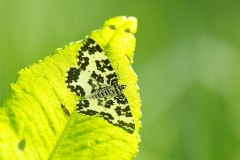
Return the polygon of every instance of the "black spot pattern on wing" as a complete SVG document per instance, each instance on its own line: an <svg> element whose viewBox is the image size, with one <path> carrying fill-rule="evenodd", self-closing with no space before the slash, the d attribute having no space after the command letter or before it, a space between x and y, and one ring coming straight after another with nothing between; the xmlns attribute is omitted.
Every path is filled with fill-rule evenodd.
<svg viewBox="0 0 240 160"><path fill-rule="evenodd" d="M99 112L89 109L88 109L90 104L88 100L81 100L77 105L77 110L78 112L83 114L92 116L97 114Z"/></svg>
<svg viewBox="0 0 240 160"><path fill-rule="evenodd" d="M90 38L89 37L87 41L91 44L94 44L96 42L92 39Z"/></svg>
<svg viewBox="0 0 240 160"><path fill-rule="evenodd" d="M67 77L66 83L68 84L74 82L72 81L77 82L78 78L80 74L80 69L79 68L72 67L67 71L67 75L66 79Z"/></svg>
<svg viewBox="0 0 240 160"><path fill-rule="evenodd" d="M104 78L99 74L97 74L94 70L91 75L91 77L92 77L98 81L99 82L103 83L104 82Z"/></svg>
<svg viewBox="0 0 240 160"><path fill-rule="evenodd" d="M82 54L79 54L79 57L80 61L78 63L79 67L83 70L86 70L86 68L89 64L89 58L88 57L84 57L80 56Z"/></svg>
<svg viewBox="0 0 240 160"><path fill-rule="evenodd" d="M101 106L102 106L104 102L102 98L100 99L99 97L98 101L98 105Z"/></svg>
<svg viewBox="0 0 240 160"><path fill-rule="evenodd" d="M100 117L102 117L110 123L112 123L112 120L114 120L114 118L111 114L103 112L101 112L100 115Z"/></svg>
<svg viewBox="0 0 240 160"><path fill-rule="evenodd" d="M88 100L80 100L80 103L78 105L78 109L83 110L81 109L88 108L90 104Z"/></svg>
<svg viewBox="0 0 240 160"><path fill-rule="evenodd" d="M132 116L129 105L128 105L124 108L123 108L120 106L116 107L115 110L116 112L119 116L124 115L126 117L132 117Z"/></svg>
<svg viewBox="0 0 240 160"><path fill-rule="evenodd" d="M114 105L114 101L112 100L110 100L106 102L105 107L105 108L109 108Z"/></svg>
<svg viewBox="0 0 240 160"><path fill-rule="evenodd" d="M107 71L113 71L113 69L111 65L110 64L109 60L107 58L106 60L96 61L95 62L98 70L102 72L103 73Z"/></svg>
<svg viewBox="0 0 240 160"><path fill-rule="evenodd" d="M80 96L85 96L85 92L83 88L79 85L74 85L71 83L76 82L77 82L80 74L80 70L79 68L71 67L67 72L66 82L65 80L66 84L67 82L67 87L73 92L77 95Z"/></svg>
<svg viewBox="0 0 240 160"><path fill-rule="evenodd" d="M99 52L103 52L103 51L99 45L96 45L96 50Z"/></svg>
<svg viewBox="0 0 240 160"><path fill-rule="evenodd" d="M119 104L128 104L128 102L126 98L123 94L121 94L114 97L114 98L117 102Z"/></svg>
<svg viewBox="0 0 240 160"><path fill-rule="evenodd" d="M128 132L132 134L134 132L135 128L135 124L131 123L127 123L123 121L119 120L117 124L115 125L121 127L122 128Z"/></svg>
<svg viewBox="0 0 240 160"><path fill-rule="evenodd" d="M109 74L105 77L107 77L107 83L111 85L118 84L118 81L116 73L115 72L111 74Z"/></svg>
<svg viewBox="0 0 240 160"><path fill-rule="evenodd" d="M78 57L78 64L81 69L86 70L86 68L89 64L89 55L92 55L96 53L97 50L98 52L100 47L99 45L95 46L94 47L95 41L89 38L90 39L87 39L85 43L81 47L78 53L79 53L77 59Z"/></svg>

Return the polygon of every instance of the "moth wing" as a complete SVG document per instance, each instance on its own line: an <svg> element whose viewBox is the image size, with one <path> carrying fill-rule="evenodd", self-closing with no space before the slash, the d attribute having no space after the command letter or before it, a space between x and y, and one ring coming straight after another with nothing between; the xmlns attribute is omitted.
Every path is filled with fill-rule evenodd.
<svg viewBox="0 0 240 160"><path fill-rule="evenodd" d="M118 84L118 78L116 73L111 65L110 61L109 61L107 56L104 51L100 46L100 45L96 43L93 39L89 38L88 38L85 43L81 47L78 53L78 64L80 69L81 67L81 72L84 72L94 79L98 82L108 85Z"/></svg>
<svg viewBox="0 0 240 160"><path fill-rule="evenodd" d="M106 107L110 107L112 115L114 115L114 120L109 123L111 123L116 126L120 127L130 133L133 133L135 129L135 125L134 121L130 108L128 101L124 94L121 94L114 97L113 97L106 103Z"/></svg>
<svg viewBox="0 0 240 160"><path fill-rule="evenodd" d="M80 69L81 68L74 67L70 67L70 68L67 72L66 81L67 87L78 96L83 97L89 97L90 95L101 87L104 87L103 84L97 81L91 77L85 72Z"/></svg>
<svg viewBox="0 0 240 160"><path fill-rule="evenodd" d="M98 115L104 119L111 124L119 127L125 130L130 133L133 133L135 129L135 126L131 111L126 97L123 94L115 97L106 98L92 99L86 99L80 100L78 104L77 105L77 112L89 116Z"/></svg>
<svg viewBox="0 0 240 160"><path fill-rule="evenodd" d="M108 58L103 50L93 39L89 38L88 38L78 52L78 66L80 67L70 67L70 68L67 72L66 80L67 86L69 89L77 95L83 97L88 97L94 92L100 88L101 88L115 84L119 83L118 82L117 74L116 73L112 67L108 59Z"/></svg>
<svg viewBox="0 0 240 160"><path fill-rule="evenodd" d="M98 110L99 106L98 108L98 100L96 99L83 99L82 101L81 99L77 105L77 109L76 107L78 113L84 114L90 116L91 116L95 115L99 113Z"/></svg>

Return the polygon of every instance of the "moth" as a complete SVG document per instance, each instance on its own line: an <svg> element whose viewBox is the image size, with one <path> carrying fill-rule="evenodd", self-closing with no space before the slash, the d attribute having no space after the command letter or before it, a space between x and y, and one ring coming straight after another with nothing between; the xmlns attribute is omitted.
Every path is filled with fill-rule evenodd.
<svg viewBox="0 0 240 160"><path fill-rule="evenodd" d="M93 116L98 115L111 124L119 127L123 129L129 133L134 133L135 127L134 121L127 98L122 91L127 87L124 85L118 84L118 77L116 73L111 65L109 60L103 49L91 38L87 38L83 44L78 51L77 61L78 67L72 67L67 71L66 82L67 87L80 98L79 102L77 104L76 110L81 114L89 116Z"/></svg>

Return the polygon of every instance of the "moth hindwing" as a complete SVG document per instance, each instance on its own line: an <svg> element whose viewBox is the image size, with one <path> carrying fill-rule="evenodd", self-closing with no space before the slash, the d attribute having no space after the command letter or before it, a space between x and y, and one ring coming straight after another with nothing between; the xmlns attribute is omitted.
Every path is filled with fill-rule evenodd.
<svg viewBox="0 0 240 160"><path fill-rule="evenodd" d="M80 48L78 52L77 61L78 59L78 67L72 67L67 71L66 84L68 88L78 96L82 97L77 104L77 112L84 115L91 116L98 115L111 124L119 127L130 133L133 133L135 129L135 125L128 101L126 97L123 93L123 89L127 86L118 84L118 78L116 73L110 63L103 49L92 39L88 38Z"/></svg>

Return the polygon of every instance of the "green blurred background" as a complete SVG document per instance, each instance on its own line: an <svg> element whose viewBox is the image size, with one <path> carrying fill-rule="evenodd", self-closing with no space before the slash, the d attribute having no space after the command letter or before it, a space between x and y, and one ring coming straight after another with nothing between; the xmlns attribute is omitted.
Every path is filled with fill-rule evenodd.
<svg viewBox="0 0 240 160"><path fill-rule="evenodd" d="M3 95L8 92L10 83L15 81L17 73L20 69L36 62L46 56L53 54L55 49L69 43L83 38L93 30L98 28L109 18L120 15L127 15L136 16L140 22L137 34L137 45L133 67L138 74L141 91L143 117L142 122L141 136L142 140L136 159L141 160L240 160L240 154L240 62L240 0L225 1L221 0L180 0L153 0L143 1L129 0L115 1L111 0L91 1L73 0L65 1L29 0L7 1L0 0L0 101Z"/></svg>

